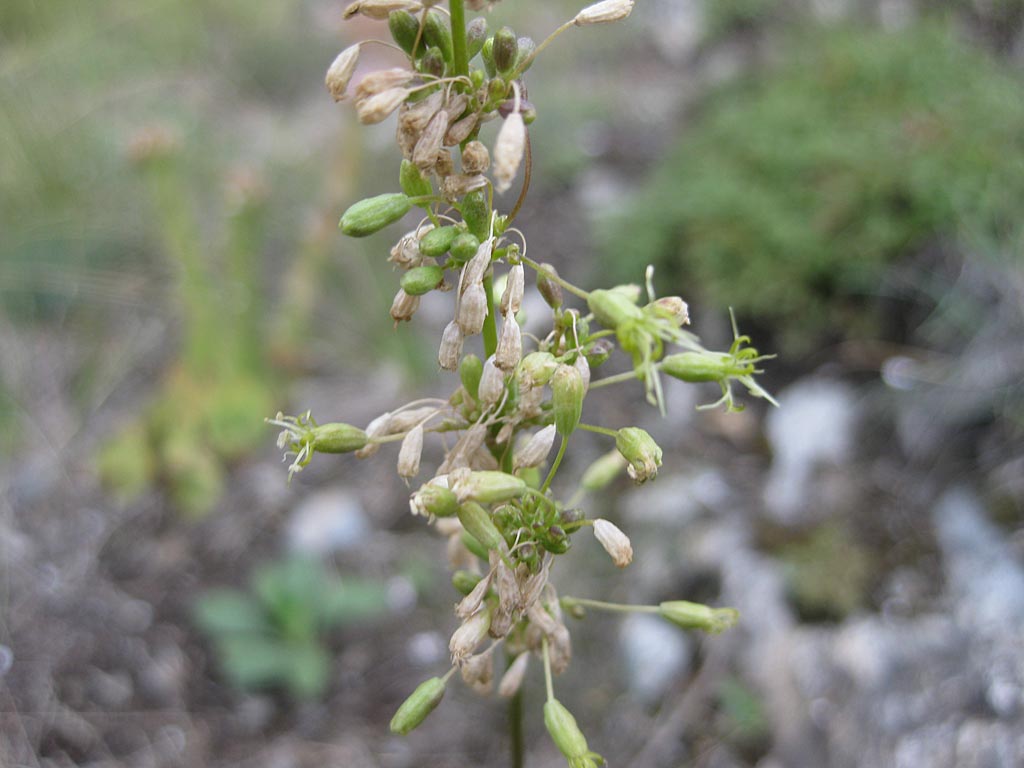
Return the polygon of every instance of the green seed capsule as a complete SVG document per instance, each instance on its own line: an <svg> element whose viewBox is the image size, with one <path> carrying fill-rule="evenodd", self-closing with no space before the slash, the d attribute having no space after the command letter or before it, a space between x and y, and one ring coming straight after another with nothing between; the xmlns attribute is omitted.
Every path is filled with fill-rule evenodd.
<svg viewBox="0 0 1024 768"><path fill-rule="evenodd" d="M439 48L445 62L450 65L453 61L453 43L451 33L445 17L439 11L432 10L427 13L424 25L423 37L429 45Z"/></svg>
<svg viewBox="0 0 1024 768"><path fill-rule="evenodd" d="M391 34L396 43L409 55L413 55L413 50L419 31L419 22L414 15L405 10L399 10L389 13L388 23ZM422 40L417 55L423 52Z"/></svg>
<svg viewBox="0 0 1024 768"><path fill-rule="evenodd" d="M436 228L428 232L419 242L419 250L422 255L429 257L439 257L448 252L455 238L461 233L457 226L451 225Z"/></svg>
<svg viewBox="0 0 1024 768"><path fill-rule="evenodd" d="M518 42L515 32L507 26L502 28L493 36L493 55L495 67L500 74L506 74L512 71L515 65L518 51Z"/></svg>
<svg viewBox="0 0 1024 768"><path fill-rule="evenodd" d="M589 750L586 739L580 730L574 717L557 699L548 699L543 708L545 725L553 741L565 757L570 760L579 760L588 754Z"/></svg>
<svg viewBox="0 0 1024 768"><path fill-rule="evenodd" d="M479 504L473 501L469 501L462 504L458 513L459 519L467 532L488 550L498 550L504 545L504 539L487 510Z"/></svg>
<svg viewBox="0 0 1024 768"><path fill-rule="evenodd" d="M441 678L434 677L420 684L410 696L402 704L390 722L390 730L395 734L406 735L421 724L426 717L436 708L442 699L445 691L445 682Z"/></svg>
<svg viewBox="0 0 1024 768"><path fill-rule="evenodd" d="M551 378L552 401L556 430L563 438L572 434L580 421L585 390L581 374L577 368L567 365L560 365Z"/></svg>
<svg viewBox="0 0 1024 768"><path fill-rule="evenodd" d="M408 159L403 159L400 168L400 184L404 193L410 197L424 197L432 195L433 189L430 180L422 174L418 168ZM429 208L429 202L418 204Z"/></svg>
<svg viewBox="0 0 1024 768"><path fill-rule="evenodd" d="M439 78L444 76L446 65L442 50L436 46L431 46L427 51L419 62L419 68L421 72Z"/></svg>
<svg viewBox="0 0 1024 768"><path fill-rule="evenodd" d="M412 206L409 199L404 193L387 193L359 201L347 209L342 216L339 225L344 234L354 237L363 237L374 233L404 216Z"/></svg>
<svg viewBox="0 0 1024 768"><path fill-rule="evenodd" d="M493 56L493 47L494 39L491 37L486 39L481 49L481 58L484 64L485 70L489 78L494 78L497 72Z"/></svg>
<svg viewBox="0 0 1024 768"><path fill-rule="evenodd" d="M475 255L480 244L480 240L474 234L467 232L463 232L457 236L452 242L450 249L450 254L453 260L458 264L462 264L468 261Z"/></svg>
<svg viewBox="0 0 1024 768"><path fill-rule="evenodd" d="M479 386L483 369L483 364L478 356L471 354L466 354L461 361L459 368L459 373L461 381L464 387L474 400L478 399L479 395Z"/></svg>
<svg viewBox="0 0 1024 768"><path fill-rule="evenodd" d="M437 288L444 279L444 268L437 266L421 266L410 269L401 276L400 286L409 296L418 296L423 295Z"/></svg>
<svg viewBox="0 0 1024 768"><path fill-rule="evenodd" d="M460 493L461 497L487 504L498 503L520 498L526 491L525 482L520 478L501 471L474 471L464 482L460 483L456 490Z"/></svg>
<svg viewBox="0 0 1024 768"><path fill-rule="evenodd" d="M310 441L314 450L318 452L337 454L352 452L365 447L368 441L368 436L363 430L351 425L340 423L330 423L315 427L310 432Z"/></svg>
<svg viewBox="0 0 1024 768"><path fill-rule="evenodd" d="M739 619L739 612L732 608L712 608L706 605L682 601L667 601L659 604L659 612L661 616L685 629L698 629L714 634L718 634L734 626Z"/></svg>
<svg viewBox="0 0 1024 768"><path fill-rule="evenodd" d="M489 556L488 549L474 537L466 531L463 531L461 537L463 544L473 555L486 561Z"/></svg>
<svg viewBox="0 0 1024 768"><path fill-rule="evenodd" d="M488 29L486 19L482 17L477 17L468 24L466 29L467 43L467 60L472 60L482 49L487 38Z"/></svg>
<svg viewBox="0 0 1024 768"><path fill-rule="evenodd" d="M728 377L729 373L728 366L729 357L718 353L702 352L685 352L667 356L661 363L661 371L673 377L690 383L720 381Z"/></svg>
<svg viewBox="0 0 1024 768"><path fill-rule="evenodd" d="M456 570L452 575L452 585L458 592L464 595L468 595L477 585L482 577L479 575L466 570Z"/></svg>
<svg viewBox="0 0 1024 768"><path fill-rule="evenodd" d="M605 328L616 329L628 321L643 320L643 311L628 297L619 291L598 289L590 292L588 299L588 306L595 317Z"/></svg>
<svg viewBox="0 0 1024 768"><path fill-rule="evenodd" d="M488 204L485 190L476 190L466 195L461 202L460 211L471 233L481 242L489 236L491 211Z"/></svg>

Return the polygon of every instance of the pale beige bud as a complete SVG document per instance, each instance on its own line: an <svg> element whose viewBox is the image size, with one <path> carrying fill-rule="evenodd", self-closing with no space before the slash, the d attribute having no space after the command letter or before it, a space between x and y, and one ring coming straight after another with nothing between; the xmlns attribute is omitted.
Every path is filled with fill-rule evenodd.
<svg viewBox="0 0 1024 768"><path fill-rule="evenodd" d="M460 283L460 294L470 286L481 283L491 262L493 246L493 239L487 239L480 244L474 256L464 267Z"/></svg>
<svg viewBox="0 0 1024 768"><path fill-rule="evenodd" d="M477 139L468 143L462 151L462 168L465 173L470 174L477 174L485 172L490 167L490 155L485 145Z"/></svg>
<svg viewBox="0 0 1024 768"><path fill-rule="evenodd" d="M548 425L531 437L523 448L515 452L513 462L516 469L539 466L545 461L551 450L557 433L554 425Z"/></svg>
<svg viewBox="0 0 1024 768"><path fill-rule="evenodd" d="M435 161L434 172L440 179L445 179L454 173L454 165L450 151L442 149L439 150Z"/></svg>
<svg viewBox="0 0 1024 768"><path fill-rule="evenodd" d="M406 432L410 430L418 424L423 422L438 412L438 408L431 406L425 406L423 407L403 410L392 414L388 424L386 434L398 434Z"/></svg>
<svg viewBox="0 0 1024 768"><path fill-rule="evenodd" d="M377 20L386 20L392 11L401 10L406 10L413 13L420 11L423 7L422 3L415 0L357 0L346 7L343 13L343 19L349 19L358 14Z"/></svg>
<svg viewBox="0 0 1024 768"><path fill-rule="evenodd" d="M553 633L557 630L559 623L554 616L552 616L540 601L536 601L528 607L526 612L531 624L535 625L543 634L548 635Z"/></svg>
<svg viewBox="0 0 1024 768"><path fill-rule="evenodd" d="M496 188L499 193L503 193L509 189L523 159L526 139L526 130L522 115L518 112L513 112L505 119L496 139L493 155L493 172Z"/></svg>
<svg viewBox="0 0 1024 768"><path fill-rule="evenodd" d="M409 84L415 76L415 72L402 68L390 68L373 72L365 76L359 83L355 90L355 98L361 101L388 90L405 86Z"/></svg>
<svg viewBox="0 0 1024 768"><path fill-rule="evenodd" d="M480 580L471 592L462 599L455 607L455 615L461 619L466 619L476 613L481 606L490 588L493 571Z"/></svg>
<svg viewBox="0 0 1024 768"><path fill-rule="evenodd" d="M528 667L530 654L527 651L519 654L509 666L499 682L497 692L500 697L505 698L511 698L520 690Z"/></svg>
<svg viewBox="0 0 1024 768"><path fill-rule="evenodd" d="M407 294L403 289L399 289L395 296L390 312L391 316L396 322L409 321L419 307L420 297Z"/></svg>
<svg viewBox="0 0 1024 768"><path fill-rule="evenodd" d="M591 373L590 366L585 356L581 354L577 356L577 357L573 365L580 373L584 388L585 395L589 390L589 386L591 378Z"/></svg>
<svg viewBox="0 0 1024 768"><path fill-rule="evenodd" d="M404 269L407 269L424 264L424 259L419 250L419 240L435 227L429 223L403 235L396 244L392 247L388 261Z"/></svg>
<svg viewBox="0 0 1024 768"><path fill-rule="evenodd" d="M518 415L524 419L533 418L541 414L544 398L544 390L543 386L537 386L525 390L521 390L517 410Z"/></svg>
<svg viewBox="0 0 1024 768"><path fill-rule="evenodd" d="M487 179L482 175L450 174L443 177L441 185L441 191L444 197L451 202L455 202L463 197L470 192L487 186Z"/></svg>
<svg viewBox="0 0 1024 768"><path fill-rule="evenodd" d="M468 685L477 693L483 695L489 694L493 686L493 676L494 668L493 653L486 652L469 657L462 665L460 669L460 674L464 682Z"/></svg>
<svg viewBox="0 0 1024 768"><path fill-rule="evenodd" d="M441 368L450 371L457 370L462 351L464 340L464 335L457 322L451 321L444 329L438 355L438 361Z"/></svg>
<svg viewBox="0 0 1024 768"><path fill-rule="evenodd" d="M669 296L660 298L651 303L649 307L660 316L670 319L679 326L689 324L690 320L688 312L688 305L680 296Z"/></svg>
<svg viewBox="0 0 1024 768"><path fill-rule="evenodd" d="M478 335L482 330L487 314L487 301L485 292L482 284L477 283L468 287L460 300L456 317L456 321L466 336Z"/></svg>
<svg viewBox="0 0 1024 768"><path fill-rule="evenodd" d="M505 388L503 372L498 368L492 355L485 361L479 387L479 398L482 403L488 406L494 405L500 400Z"/></svg>
<svg viewBox="0 0 1024 768"><path fill-rule="evenodd" d="M469 137L479 122L479 114L473 113L452 123L451 124L444 138L444 146L454 146L459 144Z"/></svg>
<svg viewBox="0 0 1024 768"><path fill-rule="evenodd" d="M327 71L325 79L326 86L336 102L341 101L346 97L347 88L358 62L360 50L360 44L355 44L343 50L335 59Z"/></svg>
<svg viewBox="0 0 1024 768"><path fill-rule="evenodd" d="M448 479L451 488L457 484L459 478L464 474L468 476L469 471L470 459L478 453L485 453L480 450L487 435L487 427L481 423L477 423L465 431L448 454L438 471L451 473Z"/></svg>
<svg viewBox="0 0 1024 768"><path fill-rule="evenodd" d="M563 623L558 625L554 632L548 635L549 649L549 656L552 673L558 675L564 673L568 667L572 656L571 638L568 630Z"/></svg>
<svg viewBox="0 0 1024 768"><path fill-rule="evenodd" d="M519 594L518 585L514 575L502 559L497 558L493 566L494 576L493 582L498 596L498 603L492 614L492 619L489 634L494 638L501 638L508 634L517 619L514 613L518 600Z"/></svg>
<svg viewBox="0 0 1024 768"><path fill-rule="evenodd" d="M423 172L429 171L435 166L449 122L449 116L444 110L440 110L428 122L415 146L412 157L412 162Z"/></svg>
<svg viewBox="0 0 1024 768"><path fill-rule="evenodd" d="M462 116L468 106L469 98L465 93L460 93L448 99L443 108L449 116L449 122L454 122Z"/></svg>
<svg viewBox="0 0 1024 768"><path fill-rule="evenodd" d="M573 22L579 26L616 22L628 18L634 6L634 0L604 0L580 10Z"/></svg>
<svg viewBox="0 0 1024 768"><path fill-rule="evenodd" d="M502 314L517 314L520 310L524 292L525 278L525 272L522 264L516 264L510 268L505 289L501 298L500 307Z"/></svg>
<svg viewBox="0 0 1024 768"><path fill-rule="evenodd" d="M487 636L491 617L491 610L484 605L477 613L465 620L453 634L450 640L449 647L453 662L459 663L466 659Z"/></svg>
<svg viewBox="0 0 1024 768"><path fill-rule="evenodd" d="M397 471L400 476L406 479L414 477L419 473L424 437L424 430L421 423L408 432L401 443L397 464Z"/></svg>
<svg viewBox="0 0 1024 768"><path fill-rule="evenodd" d="M383 121L401 105L411 92L405 88L398 87L384 91L357 103L357 115L360 122L366 124L374 124Z"/></svg>
<svg viewBox="0 0 1024 768"><path fill-rule="evenodd" d="M503 315L502 326L495 355L495 364L504 371L511 372L518 364L522 356L521 331L513 313Z"/></svg>
<svg viewBox="0 0 1024 768"><path fill-rule="evenodd" d="M368 438L375 438L387 434L387 428L391 415L388 411L371 420L365 431ZM361 459L373 456L380 449L380 443L368 442L363 448L356 451L355 456Z"/></svg>
<svg viewBox="0 0 1024 768"><path fill-rule="evenodd" d="M504 424L495 437L495 442L504 445L511 438L517 425L510 422L505 424ZM285 446L279 446L279 448L283 448Z"/></svg>
<svg viewBox="0 0 1024 768"><path fill-rule="evenodd" d="M615 565L620 568L624 568L632 562L633 552L629 538L614 524L604 519L596 519L593 526L594 535L602 546L612 559Z"/></svg>
<svg viewBox="0 0 1024 768"><path fill-rule="evenodd" d="M429 121L444 104L444 92L436 91L421 101L413 104L404 105L399 115L399 126L418 137Z"/></svg>
<svg viewBox="0 0 1024 768"><path fill-rule="evenodd" d="M475 471L496 471L500 469L500 465L495 457L488 451L478 451L470 455L469 462L470 468Z"/></svg>

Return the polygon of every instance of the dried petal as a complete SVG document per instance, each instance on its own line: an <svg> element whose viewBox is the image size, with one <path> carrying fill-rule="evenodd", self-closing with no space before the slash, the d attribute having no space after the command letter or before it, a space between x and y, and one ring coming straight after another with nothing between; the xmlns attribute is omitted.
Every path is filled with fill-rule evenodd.
<svg viewBox="0 0 1024 768"><path fill-rule="evenodd" d="M346 97L347 88L358 62L361 45L357 43L343 50L334 60L327 71L325 78L325 84L336 102L341 101Z"/></svg>
<svg viewBox="0 0 1024 768"><path fill-rule="evenodd" d="M518 112L513 112L505 120L498 134L493 154L493 172L498 193L503 193L509 189L523 159L526 139L526 130L522 115Z"/></svg>

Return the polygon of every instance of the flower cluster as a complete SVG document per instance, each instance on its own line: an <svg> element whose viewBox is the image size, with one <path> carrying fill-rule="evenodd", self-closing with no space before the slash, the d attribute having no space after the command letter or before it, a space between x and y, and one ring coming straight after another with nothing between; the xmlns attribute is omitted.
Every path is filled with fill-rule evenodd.
<svg viewBox="0 0 1024 768"><path fill-rule="evenodd" d="M655 479L664 454L649 433L636 427L611 428L582 422L583 399L599 387L640 379L648 400L664 408L659 375L721 384L724 404L733 409L730 381L740 381L753 395L771 399L753 380L760 357L739 336L729 353L709 352L688 330L687 304L678 296L655 298L649 273L646 292L634 284L587 292L564 279L553 266L529 258L526 236L513 225L530 180L529 125L536 116L522 76L549 43L571 27L618 21L629 16L634 0L606 0L585 8L538 45L504 26L492 33L483 17L466 23L464 10L490 4L450 0L447 14L433 2L359 0L344 12L385 21L406 64L364 76L352 93L360 121L375 124L396 112L396 142L402 155L397 191L356 202L341 216L340 230L355 238L375 233L419 207L422 219L396 241L388 260L402 273L390 313L396 324L413 318L422 296L432 291L451 292L452 317L442 332L438 353L440 368L458 373L458 382L447 400L417 400L374 419L364 430L337 424L318 426L309 416L273 419L283 430L281 444L295 454L292 471L299 471L317 451L372 455L385 443L398 442L397 474L409 484L423 472L421 459L435 438L442 455L430 478L411 491L410 509L444 537L454 586L462 596L453 610L459 623L450 638L451 669L421 684L395 714L390 728L401 735L413 729L437 706L455 671L473 690L517 696L533 656L542 659L548 695L543 717L553 740L571 766L592 766L604 761L589 748L572 715L554 696L552 678L570 666L573 644L564 618L591 609L652 611L685 628L718 632L735 622L735 612L676 601L654 606L624 606L558 595L550 576L553 559L568 552L578 531L589 529L617 567L628 567L634 556L629 537L609 520L589 518L579 506L587 494L605 488L624 471L638 484ZM551 488L572 436L581 429L613 439L615 448L587 469L570 499L559 499ZM326 85L336 100L347 99L362 42L342 51L327 73ZM548 329L535 335L522 332L524 294L531 281L550 309ZM612 354L617 344L633 363L629 373L602 377L593 374ZM510 189L522 171L523 181L518 200L506 213L498 209L494 196ZM480 335L483 357L466 349ZM491 141L484 139L490 122L499 123Z"/></svg>

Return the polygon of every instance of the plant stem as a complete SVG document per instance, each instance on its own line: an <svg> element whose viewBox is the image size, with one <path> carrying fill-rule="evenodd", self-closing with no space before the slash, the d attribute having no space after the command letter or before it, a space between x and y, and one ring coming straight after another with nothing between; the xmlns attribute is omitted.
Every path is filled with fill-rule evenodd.
<svg viewBox="0 0 1024 768"><path fill-rule="evenodd" d="M488 274L483 281L483 287L487 300L487 313L485 317L482 333L485 353L485 359L496 353L497 347L497 332L495 316L495 309L493 297L493 274Z"/></svg>
<svg viewBox="0 0 1024 768"><path fill-rule="evenodd" d="M468 64L464 0L450 0L449 4L450 14L450 21L453 43L454 64L456 75L468 76Z"/></svg>
<svg viewBox="0 0 1024 768"><path fill-rule="evenodd" d="M560 440L560 446L558 452L547 477L544 482L539 492L543 494L547 491L557 471L566 451L567 443L567 436L562 436Z"/></svg>
<svg viewBox="0 0 1024 768"><path fill-rule="evenodd" d="M562 602L566 604L574 604L605 611L627 613L659 613L659 606L637 605L617 604L583 598L578 598L566 596L562 598Z"/></svg>
<svg viewBox="0 0 1024 768"><path fill-rule="evenodd" d="M581 423L578 424L578 428L588 431L608 436L613 438L617 438L618 434L616 430L598 426Z"/></svg>
<svg viewBox="0 0 1024 768"><path fill-rule="evenodd" d="M548 644L547 637L542 637L542 648L544 667L547 702L554 699Z"/></svg>
<svg viewBox="0 0 1024 768"><path fill-rule="evenodd" d="M589 293L568 282L562 278L526 256L523 255L519 257L521 261L529 266L536 271L562 287L571 293L584 300L589 299Z"/></svg>
<svg viewBox="0 0 1024 768"><path fill-rule="evenodd" d="M614 375L600 379L591 383L590 389L598 388L628 381L635 380L640 378L637 374L635 370Z"/></svg>
<svg viewBox="0 0 1024 768"><path fill-rule="evenodd" d="M523 699L521 688L509 701L508 715L509 731L511 746L511 768L524 768L525 762L525 747L523 727Z"/></svg>

